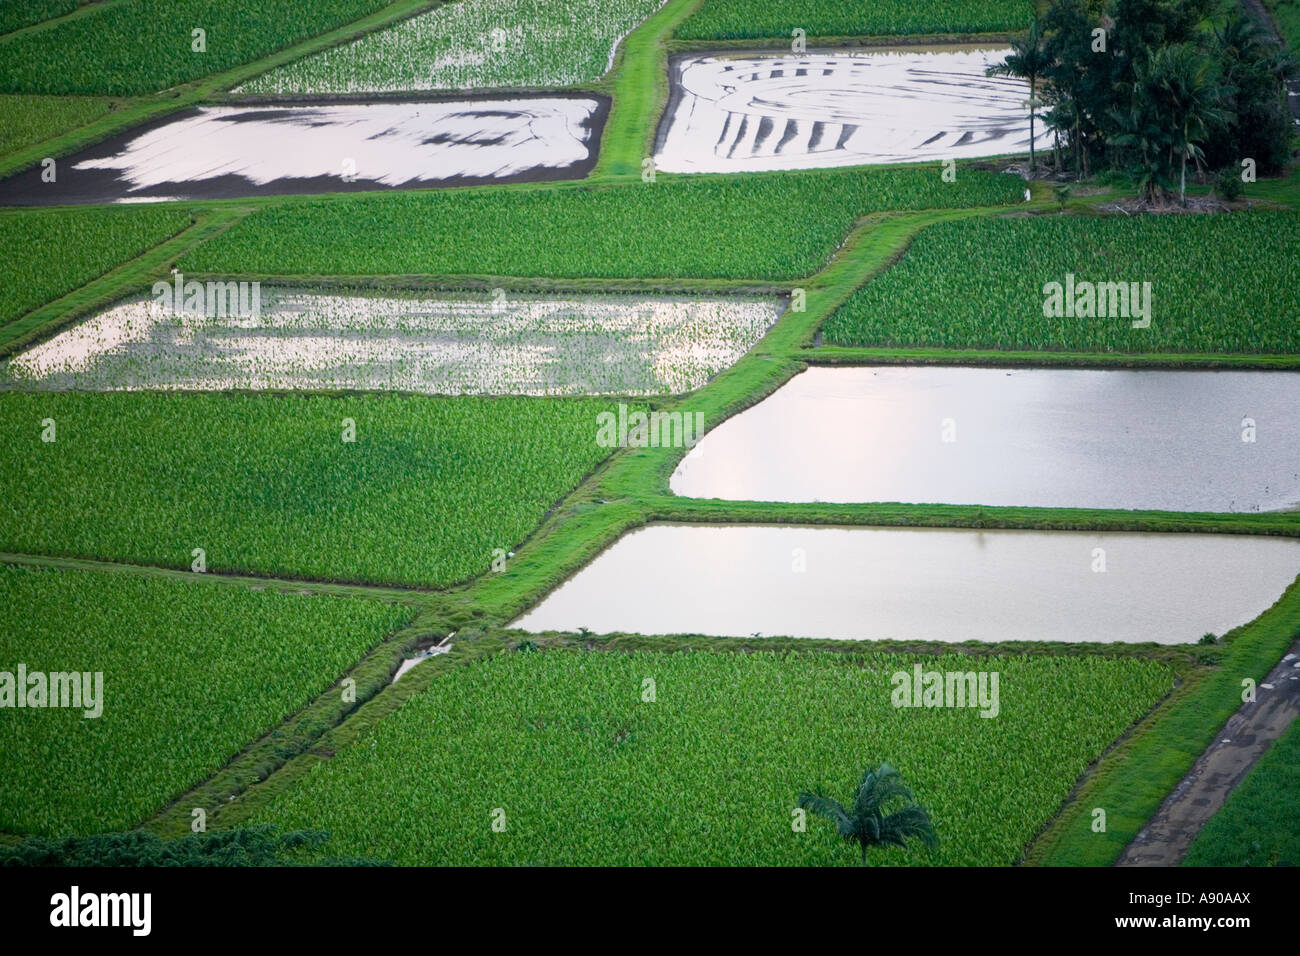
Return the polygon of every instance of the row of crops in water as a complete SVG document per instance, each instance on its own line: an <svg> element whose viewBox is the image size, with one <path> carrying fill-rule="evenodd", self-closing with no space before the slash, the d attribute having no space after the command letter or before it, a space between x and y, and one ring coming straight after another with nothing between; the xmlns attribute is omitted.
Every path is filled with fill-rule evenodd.
<svg viewBox="0 0 1300 956"><path fill-rule="evenodd" d="M563 3L537 3L533 0L456 0L357 40L276 69L243 85L236 92L263 95L339 93L365 91L553 87L592 82L609 70L615 46L623 36L661 6L665 0L569 0Z"/></svg>

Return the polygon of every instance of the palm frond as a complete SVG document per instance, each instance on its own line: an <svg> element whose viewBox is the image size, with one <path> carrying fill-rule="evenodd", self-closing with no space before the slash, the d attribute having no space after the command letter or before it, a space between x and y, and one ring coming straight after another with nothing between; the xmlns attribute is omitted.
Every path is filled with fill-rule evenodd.
<svg viewBox="0 0 1300 956"><path fill-rule="evenodd" d="M927 812L921 805L910 804L883 818L881 824L879 841L883 844L905 847L907 839L912 838L919 839L928 849L933 850L938 844L938 837Z"/></svg>
<svg viewBox="0 0 1300 956"><path fill-rule="evenodd" d="M818 794L804 792L799 794L798 801L798 806L815 814L831 820L836 826L838 833L847 839L852 838L856 829L854 821L843 805L833 798Z"/></svg>

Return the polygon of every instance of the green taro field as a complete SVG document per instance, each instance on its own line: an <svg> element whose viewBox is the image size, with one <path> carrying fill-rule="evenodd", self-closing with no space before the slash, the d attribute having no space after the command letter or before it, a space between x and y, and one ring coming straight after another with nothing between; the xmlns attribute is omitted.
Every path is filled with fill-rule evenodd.
<svg viewBox="0 0 1300 956"><path fill-rule="evenodd" d="M410 619L412 609L377 601L288 594L108 572L0 565L0 648L8 671L20 661L29 671L102 673L102 714L89 719L77 709L32 710L0 723L0 830L54 835L128 828L216 770L247 743L308 703L351 666L364 651Z"/></svg>
<svg viewBox="0 0 1300 956"><path fill-rule="evenodd" d="M1187 216L1146 217L1133 222L1092 217L1044 217L1028 220L990 218L943 224L924 231L886 274L857 290L831 317L823 329L827 344L913 347L1239 353L1300 353L1300 290L1293 267L1300 259L1300 217L1291 211L1249 213L1227 218ZM1148 328L1136 329L1122 316L1078 320L1043 316L1043 284L1064 281L1069 272L1079 281L1150 282L1153 313L1160 317ZM1204 258L1188 259L1188 248L1203 250ZM1022 255L1025 248L1039 250L1031 259Z"/></svg>
<svg viewBox="0 0 1300 956"><path fill-rule="evenodd" d="M343 398L274 395L30 394L0 392L0 429L4 448L0 498L23 505L0 512L0 550L94 558L186 568L194 548L204 548L209 569L308 578L431 587L451 584L488 569L494 549L514 546L607 453L594 442L595 416L611 406L601 400L436 398L366 395ZM41 421L54 420L57 441L43 442ZM58 488L58 495L31 495L36 488ZM351 421L355 439L344 442Z"/></svg>
<svg viewBox="0 0 1300 956"><path fill-rule="evenodd" d="M50 138L66 130L83 126L111 111L112 101L103 98L18 95L0 95L0 156Z"/></svg>
<svg viewBox="0 0 1300 956"><path fill-rule="evenodd" d="M814 171L796 178L770 174L741 178L679 178L655 183L653 189L624 184L591 188L405 194L350 201L311 202L257 212L181 260L188 272L284 274L402 274L419 272L578 278L668 277L790 280L804 277L823 266L858 218L872 212L1002 204L1014 201L1020 190L1006 177L974 172L957 184L945 184L929 169ZM314 234L334 237L328 245L309 241Z"/></svg>
<svg viewBox="0 0 1300 956"><path fill-rule="evenodd" d="M1114 866L1141 849L1163 866L1295 865L1296 730L1262 725L1241 689L1262 682L1300 637L1300 581L1194 644L1158 644L1166 607L1143 607L1152 637L976 642L962 632L972 618L1007 621L1032 597L1068 609L1080 585L973 562L1001 598L945 618L941 641L855 642L753 630L711 638L720 592L684 634L529 629L524 617L552 597L576 595L623 537L653 524L819 526L1039 534L1120 532L1300 536L1300 476L1256 463L1297 447L1297 419L1245 425L1257 409L1226 407L1203 446L1168 451L1207 480L1295 486L1284 507L1226 512L686 497L673 492L685 468L825 468L758 435L744 463L725 457L732 422L816 366L915 366L922 390L927 366L1131 369L1144 380L1231 367L1259 376L1300 375L1300 174L1295 157L1235 190L1192 149L1185 205L1104 164L1098 134L1095 172L1059 167L1048 138L1029 169L1027 80L1019 75L952 88L942 69L879 90L851 71L754 72L693 92L690 118L726 124L657 168L686 96L669 64L677 53L780 53L800 29L829 57L897 44L929 57L949 38L1001 50L1049 5L1019 0L446 0L50 0L0 6L0 197L0 271L0 849L33 838L263 842L270 826L309 861L435 866ZM890 469L902 453L950 468L940 443L878 448L881 422L923 395L901 393L859 421L847 400L797 406L799 432L833 447L871 451L862 468ZM1077 281L1150 283L1154 320L1044 316L1045 284ZM914 667L1001 678L996 717L965 705L897 706L891 676ZM688 562L668 553L588 599L630 611L686 599ZM1272 746L1238 788L1185 777L1233 716ZM103 673L101 715L47 700L17 707L22 673ZM803 794L823 793L853 808L857 784L887 764L904 784L855 823ZM813 555L745 555L806 579L809 622L836 596ZM1106 481L1133 481L1123 463L1092 453L1131 425L1107 420L1073 452ZM199 107L229 107L217 138L167 139L161 132ZM907 605L867 575L852 583L855 621ZM1162 806L1203 808L1189 851L1154 825ZM925 143L932 110L954 160L915 145L912 162L881 162L891 141ZM45 158L97 189L33 196ZM623 424L651 414L707 433L653 441ZM211 300L241 283L257 289L257 308L236 314ZM1119 555L1099 580L1096 553L1080 552L1079 575L1106 582L1128 572ZM261 115L281 122L269 147L241 124ZM762 172L670 173L761 158ZM338 130L311 111L341 104L358 111ZM370 169L380 178L349 179L346 161L364 146ZM155 282L197 298L192 310L162 303ZM940 608L903 607L920 634ZM1239 474L1221 468L1223 432ZM1063 450L1043 443L1044 476ZM890 819L917 825L891 843ZM722 575L745 573L709 550ZM1151 0L1173 24L1174 0Z"/></svg>
<svg viewBox="0 0 1300 956"><path fill-rule="evenodd" d="M677 35L688 40L724 40L790 37L793 28L803 29L807 37L878 36L921 34L959 35L1018 30L1027 27L1032 17L1032 4L1026 0L880 0L876 2L853 2L849 0L794 0L780 4L759 0L704 0L697 11L685 21Z"/></svg>
<svg viewBox="0 0 1300 956"><path fill-rule="evenodd" d="M589 652L556 650L540 654L509 653L450 670L338 757L318 763L256 819L290 828L322 824L345 839L335 852L372 852L404 864L546 865L837 865L856 861L829 828L793 833L790 823L796 793L810 785L847 795L858 781L854 767L905 753L899 768L918 790L947 838L936 856L881 861L995 866L1013 863L1041 820L1054 811L1091 756L1171 689L1171 673L1156 661L989 658L981 666L1000 672L1004 696L1019 701L1014 710L986 720L973 709L900 710L890 706L891 672L912 669L912 657L890 655ZM411 795L398 814L375 814L374 807L395 791ZM940 655L925 664L940 670L966 667L962 657ZM482 824L498 806L506 811L507 829L499 833ZM641 688L647 677L656 683L656 701L642 702ZM1067 694L1071 707L1055 706Z"/></svg>
<svg viewBox="0 0 1300 956"><path fill-rule="evenodd" d="M123 96L155 92L241 65L308 38L347 24L385 7L384 0L269 0L253 4L218 3L211 0L112 0L94 5L79 15L18 36L0 37L0 92ZM204 51L195 50L194 29L204 29Z"/></svg>
<svg viewBox="0 0 1300 956"><path fill-rule="evenodd" d="M45 212L0 212L0 244L6 251L0 266L0 323L7 322L82 285L142 253L192 224L189 212L158 206L140 210L92 208Z"/></svg>
<svg viewBox="0 0 1300 956"><path fill-rule="evenodd" d="M0 34L5 34L56 17L62 16L77 9L86 0L11 0L0 7Z"/></svg>

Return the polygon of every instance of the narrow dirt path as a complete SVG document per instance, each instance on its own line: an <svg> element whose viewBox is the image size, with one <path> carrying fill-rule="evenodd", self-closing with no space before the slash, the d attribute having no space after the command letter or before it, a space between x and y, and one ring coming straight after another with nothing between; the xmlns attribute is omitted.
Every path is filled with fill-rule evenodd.
<svg viewBox="0 0 1300 956"><path fill-rule="evenodd" d="M1116 866L1174 866L1181 862L1195 837L1273 742L1284 733L1300 712L1300 639L1295 640L1288 652L1257 688L1255 702L1245 704L1227 721L1215 740L1200 757L1152 818L1116 861Z"/></svg>

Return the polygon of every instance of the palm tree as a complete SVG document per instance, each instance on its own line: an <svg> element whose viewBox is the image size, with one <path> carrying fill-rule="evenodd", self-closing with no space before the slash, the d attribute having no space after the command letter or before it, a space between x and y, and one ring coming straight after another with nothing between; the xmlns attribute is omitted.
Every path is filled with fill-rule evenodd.
<svg viewBox="0 0 1300 956"><path fill-rule="evenodd" d="M1216 62L1189 44L1177 44L1156 50L1137 71L1137 92L1150 98L1156 115L1165 127L1171 157L1179 161L1179 201L1185 205L1186 168L1189 158L1199 163L1204 154L1198 144L1208 138L1212 127L1225 125L1232 117L1232 111L1220 105L1226 98Z"/></svg>
<svg viewBox="0 0 1300 956"><path fill-rule="evenodd" d="M1035 123L1038 83L1054 62L1045 48L1042 24L1036 19L1025 36L1012 39L1010 44L1012 52L1007 55L1003 63L989 66L986 71L987 76L1011 76L1027 80L1030 86L1029 110L1030 128L1030 170L1032 175L1035 168Z"/></svg>
<svg viewBox="0 0 1300 956"><path fill-rule="evenodd" d="M906 849L908 838L920 839L929 850L937 846L938 838L926 810L913 802L913 793L903 782L896 769L883 762L877 769L868 768L859 784L851 809L847 809L835 799L820 794L800 793L798 806L835 822L838 834L847 841L858 843L861 853L861 865L866 865L868 848L875 846L895 846ZM907 802L896 811L886 814L883 807L899 799Z"/></svg>

